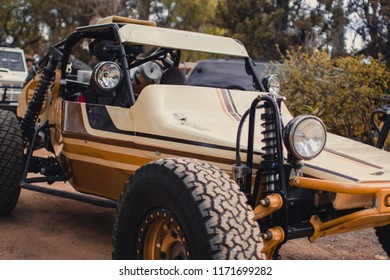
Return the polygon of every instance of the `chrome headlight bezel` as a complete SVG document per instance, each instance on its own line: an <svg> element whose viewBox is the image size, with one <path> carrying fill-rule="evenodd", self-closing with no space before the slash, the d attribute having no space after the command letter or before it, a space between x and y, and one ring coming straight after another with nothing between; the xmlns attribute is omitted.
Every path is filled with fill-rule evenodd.
<svg viewBox="0 0 390 280"><path fill-rule="evenodd" d="M281 86L281 82L280 78L276 75L272 74L273 75L269 75L262 80L263 85L266 91L270 93L275 95L279 95L280 93Z"/></svg>
<svg viewBox="0 0 390 280"><path fill-rule="evenodd" d="M289 152L295 159L300 160L308 160L312 159L316 157L321 153L325 146L327 137L326 128L321 119L317 117L309 115L303 115L295 118L290 121L286 126L284 132L284 143L286 147ZM309 132L311 135L307 135Z"/></svg>
<svg viewBox="0 0 390 280"><path fill-rule="evenodd" d="M122 80L123 74L121 68L117 63L109 61L104 61L106 62L101 62L96 65L93 71L92 77L93 83L99 90L104 92L108 92L113 90L119 86Z"/></svg>

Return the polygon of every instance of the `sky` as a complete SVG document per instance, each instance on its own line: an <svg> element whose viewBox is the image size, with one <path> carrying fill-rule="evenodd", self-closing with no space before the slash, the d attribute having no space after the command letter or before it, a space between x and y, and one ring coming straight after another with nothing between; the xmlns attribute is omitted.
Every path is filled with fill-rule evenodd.
<svg viewBox="0 0 390 280"><path fill-rule="evenodd" d="M350 28L347 28L345 36L345 42L347 51L360 50L363 48L364 44L363 40L362 40L361 36L355 36L357 35L355 31ZM317 6L318 2L317 0L305 0L302 2L306 3L309 7L314 8ZM356 14L351 14L349 18L350 20L354 20L358 23L360 19L358 18ZM345 3L346 3L350 0L343 0L344 2Z"/></svg>

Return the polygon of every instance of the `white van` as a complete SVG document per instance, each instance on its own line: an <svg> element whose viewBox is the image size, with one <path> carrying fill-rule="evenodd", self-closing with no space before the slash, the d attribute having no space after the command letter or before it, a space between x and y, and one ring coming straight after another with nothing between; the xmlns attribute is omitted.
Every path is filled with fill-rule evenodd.
<svg viewBox="0 0 390 280"><path fill-rule="evenodd" d="M19 48L1 47L0 45L0 109L15 110L17 105L18 99L20 93L24 82L28 74L27 67L23 50Z"/></svg>

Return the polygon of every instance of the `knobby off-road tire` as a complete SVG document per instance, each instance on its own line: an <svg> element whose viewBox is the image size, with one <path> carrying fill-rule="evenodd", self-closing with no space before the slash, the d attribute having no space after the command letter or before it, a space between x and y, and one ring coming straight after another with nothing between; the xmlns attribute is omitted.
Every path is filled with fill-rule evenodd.
<svg viewBox="0 0 390 280"><path fill-rule="evenodd" d="M390 225L386 225L388 226L384 226L375 228L376 234L380 243L382 246L382 247L389 257L390 257Z"/></svg>
<svg viewBox="0 0 390 280"><path fill-rule="evenodd" d="M240 190L236 183L229 179L228 175L208 163L191 159L161 159L146 165L137 170L126 184L118 205L114 227L113 242L113 259L261 259L265 257L260 253L263 246L258 225L252 221L253 211L246 203L246 198Z"/></svg>
<svg viewBox="0 0 390 280"><path fill-rule="evenodd" d="M0 216L8 215L12 212L16 205L21 191L20 183L23 171L23 145L21 132L19 123L14 113L8 111L0 110Z"/></svg>

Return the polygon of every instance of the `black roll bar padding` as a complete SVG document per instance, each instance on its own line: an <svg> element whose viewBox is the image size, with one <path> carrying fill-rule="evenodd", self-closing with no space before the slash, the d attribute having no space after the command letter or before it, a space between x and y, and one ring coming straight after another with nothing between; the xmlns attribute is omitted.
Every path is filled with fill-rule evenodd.
<svg viewBox="0 0 390 280"><path fill-rule="evenodd" d="M375 131L379 133L379 137L377 142L375 145L375 147L382 149L385 143L388 134L390 129L390 116L389 112L390 108L388 108L387 109L388 105L384 106L384 107L374 110L371 115L371 122L373 127ZM375 117L377 115L382 115L380 118L384 123L382 128L378 127L377 122L376 124Z"/></svg>
<svg viewBox="0 0 390 280"><path fill-rule="evenodd" d="M130 73L130 68L128 64L126 52L124 47L122 43L121 42L119 32L119 26L115 23L112 28L113 28L115 39L118 44L120 47L119 56L121 57L119 58L123 68L126 71L123 71L125 82L127 89L128 93L129 105L131 108L135 103L135 95L132 87Z"/></svg>
<svg viewBox="0 0 390 280"><path fill-rule="evenodd" d="M80 39L79 34L76 30L75 32L71 33L68 37L64 43L64 50L62 58L60 68L61 66L61 80L65 80L66 78L66 73L67 63L63 63L66 62L68 62L70 58L70 51L66 51L66 50L70 50L77 42Z"/></svg>
<svg viewBox="0 0 390 280"><path fill-rule="evenodd" d="M384 124L380 132L380 134L378 140L376 144L376 147L381 149L383 148L389 132L390 128L390 114L387 114Z"/></svg>
<svg viewBox="0 0 390 280"><path fill-rule="evenodd" d="M251 73L253 78L253 81L257 89L263 92L267 92L264 87L262 83L257 75L254 67L254 63L252 59L248 57L245 58L245 63L246 69L250 70Z"/></svg>

